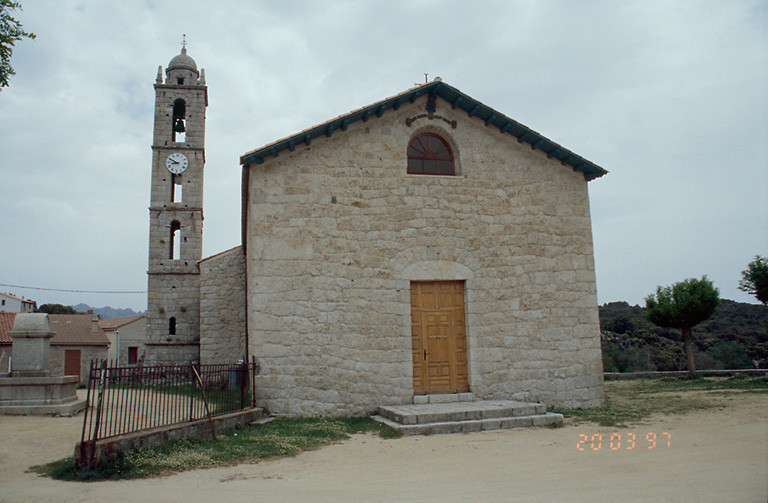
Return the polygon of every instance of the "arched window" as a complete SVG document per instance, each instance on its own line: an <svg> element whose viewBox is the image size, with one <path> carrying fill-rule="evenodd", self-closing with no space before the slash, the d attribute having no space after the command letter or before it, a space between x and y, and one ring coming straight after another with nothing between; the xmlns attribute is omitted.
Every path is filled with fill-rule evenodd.
<svg viewBox="0 0 768 503"><path fill-rule="evenodd" d="M180 257L180 249L181 245L180 234L180 222L176 220L171 222L170 231L170 235L169 258L172 260L178 260Z"/></svg>
<svg viewBox="0 0 768 503"><path fill-rule="evenodd" d="M186 105L184 100L180 99L175 99L173 106L172 129L172 140L175 142L185 142L185 133L186 129L185 125L186 115Z"/></svg>
<svg viewBox="0 0 768 503"><path fill-rule="evenodd" d="M407 154L408 160L407 173L414 174L455 175L453 155L449 145L444 139L437 135L430 133L425 133L417 136L409 143Z"/></svg>
<svg viewBox="0 0 768 503"><path fill-rule="evenodd" d="M169 320L169 335L176 335L176 318L172 316Z"/></svg>

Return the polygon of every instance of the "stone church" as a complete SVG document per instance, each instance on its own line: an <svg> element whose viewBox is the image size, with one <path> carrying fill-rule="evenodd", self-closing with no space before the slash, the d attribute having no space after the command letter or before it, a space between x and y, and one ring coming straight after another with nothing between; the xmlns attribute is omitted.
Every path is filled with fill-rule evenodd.
<svg viewBox="0 0 768 503"><path fill-rule="evenodd" d="M202 259L204 136L207 90L204 73L184 49L157 75L150 214L147 362L233 362L254 356L262 368L255 389L259 404L272 412L300 415L368 414L379 405L411 404L423 395L468 394L477 399L523 400L561 407L591 407L603 404L603 381L588 186L606 170L438 79L330 120L241 155L242 245Z"/></svg>

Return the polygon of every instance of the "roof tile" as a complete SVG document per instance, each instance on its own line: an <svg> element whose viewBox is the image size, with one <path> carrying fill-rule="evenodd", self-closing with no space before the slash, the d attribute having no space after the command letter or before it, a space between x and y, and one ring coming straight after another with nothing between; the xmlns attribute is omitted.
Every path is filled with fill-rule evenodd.
<svg viewBox="0 0 768 503"><path fill-rule="evenodd" d="M11 330L12 330L15 318L17 313L0 312L0 344L11 344L13 339L6 333Z"/></svg>
<svg viewBox="0 0 768 503"><path fill-rule="evenodd" d="M109 345L109 340L97 323L94 323L95 316L87 314L64 315L62 314L50 314L49 318L51 330L56 334L51 340L51 345L98 345L105 346Z"/></svg>

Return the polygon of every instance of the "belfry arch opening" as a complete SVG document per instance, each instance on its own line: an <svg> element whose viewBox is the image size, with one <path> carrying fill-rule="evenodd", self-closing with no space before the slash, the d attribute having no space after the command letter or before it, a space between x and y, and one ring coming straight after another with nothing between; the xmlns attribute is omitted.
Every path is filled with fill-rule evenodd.
<svg viewBox="0 0 768 503"><path fill-rule="evenodd" d="M184 142L186 137L186 102L182 99L176 99L173 105L172 128L172 140L175 142Z"/></svg>
<svg viewBox="0 0 768 503"><path fill-rule="evenodd" d="M170 239L169 254L169 258L173 260L177 260L180 258L181 236L180 230L181 226L179 221L175 220L171 222L170 229Z"/></svg>
<svg viewBox="0 0 768 503"><path fill-rule="evenodd" d="M172 316L169 320L169 327L168 334L171 335L176 335L176 318Z"/></svg>

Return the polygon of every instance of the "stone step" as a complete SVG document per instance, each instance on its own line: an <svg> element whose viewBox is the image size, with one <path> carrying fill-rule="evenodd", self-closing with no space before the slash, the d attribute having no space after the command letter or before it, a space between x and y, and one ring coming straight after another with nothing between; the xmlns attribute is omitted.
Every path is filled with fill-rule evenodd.
<svg viewBox="0 0 768 503"><path fill-rule="evenodd" d="M563 422L563 415L554 413L546 413L527 416L509 417L490 419L472 420L403 425L377 415L373 416L373 419L398 431L405 435L426 435L433 434L466 433L523 427L546 426L553 424L559 424Z"/></svg>
<svg viewBox="0 0 768 503"><path fill-rule="evenodd" d="M379 407L373 419L401 432L405 435L459 433L464 433L523 427L543 426L562 423L564 418L561 414L547 413L545 404L498 400L440 403L434 403Z"/></svg>
<svg viewBox="0 0 768 503"><path fill-rule="evenodd" d="M540 415L546 413L546 408L544 404L502 400L487 400L483 401L420 404L393 406L380 406L377 411L378 415L400 424L406 425L461 421L493 419Z"/></svg>
<svg viewBox="0 0 768 503"><path fill-rule="evenodd" d="M417 395L413 396L413 403L416 404L439 403L464 402L472 401L476 400L472 392L465 392L463 393L441 394Z"/></svg>

